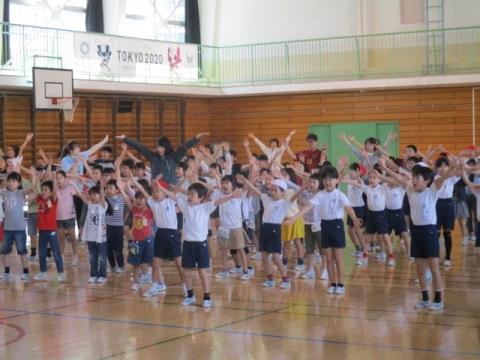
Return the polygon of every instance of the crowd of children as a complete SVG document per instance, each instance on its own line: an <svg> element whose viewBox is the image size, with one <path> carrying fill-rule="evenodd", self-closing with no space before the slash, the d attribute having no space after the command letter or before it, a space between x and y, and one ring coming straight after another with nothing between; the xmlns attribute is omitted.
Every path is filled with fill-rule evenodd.
<svg viewBox="0 0 480 360"><path fill-rule="evenodd" d="M54 257L59 282L67 281L64 269L65 244L67 239L72 248L71 266L79 265L79 240L87 243L90 268L89 284L101 284L107 281L108 273L121 274L125 272L124 248L128 249L126 260L133 272L132 290L141 291L146 298L166 292L167 286L162 270L163 261L174 261L185 296L182 305L194 305L196 300L193 290L194 275L197 269L203 292L203 308L212 307L209 269L212 265L212 257L217 261L213 265L220 270L214 277L221 280L237 275L240 281L249 281L254 275L252 260L261 258L265 279L263 287L275 287L274 265L281 278L280 289L290 289L289 267L294 248L297 257L292 270L300 274L300 279L316 279L315 256L322 260L318 277L328 281L328 294L345 294L343 258L347 232L354 246L357 266L367 267L372 249L377 260L393 268L396 264L392 234L397 235L403 245L405 260L415 262L422 297L415 308L443 309L439 237L443 238L445 250L444 268L452 267L452 232L456 218L461 228L463 246L476 239L476 250L480 249L479 225L480 172L477 168L477 149L471 147L454 156L443 148L429 148L426 154L420 154L414 145L407 146L403 158L393 158L386 149L396 135L390 133L383 147L376 138L368 138L362 145L351 136L339 134L339 138L359 161L349 164L346 157L340 158L336 167L327 160L327 146L318 147L316 134L307 135L308 148L296 154L289 145L296 131L291 131L283 140L272 138L267 146L251 133L242 141L249 163L237 164L237 153L224 142L214 149L199 142L209 133L200 133L175 150L167 137L161 137L153 150L123 135L117 137L122 143L122 151L116 159L112 158L113 148L107 145L108 136L87 151L81 151L78 143L70 140L55 161L41 150L32 168L22 168L23 153L35 134L28 134L21 146L9 145L0 156L0 224L1 258L4 269L1 278L9 281L12 246L16 247L23 269L20 280L29 282L29 262L38 257L40 272L33 277L35 281L47 281L47 258ZM262 154L251 153L250 139L259 146ZM427 286L433 280L434 297L431 303ZM131 152L130 147L149 162L145 164ZM30 241L30 258L27 249L27 230ZM346 184L346 194L339 189L342 183ZM25 223L24 207L27 203L27 219Z"/></svg>

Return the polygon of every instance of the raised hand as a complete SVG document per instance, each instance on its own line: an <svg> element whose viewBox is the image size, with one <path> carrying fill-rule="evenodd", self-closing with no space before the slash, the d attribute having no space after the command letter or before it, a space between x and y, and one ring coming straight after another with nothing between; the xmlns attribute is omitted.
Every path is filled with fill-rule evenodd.
<svg viewBox="0 0 480 360"><path fill-rule="evenodd" d="M198 139L202 139L200 138L205 137L211 134L209 132L205 132L203 133L199 133L195 135L197 136L194 136Z"/></svg>

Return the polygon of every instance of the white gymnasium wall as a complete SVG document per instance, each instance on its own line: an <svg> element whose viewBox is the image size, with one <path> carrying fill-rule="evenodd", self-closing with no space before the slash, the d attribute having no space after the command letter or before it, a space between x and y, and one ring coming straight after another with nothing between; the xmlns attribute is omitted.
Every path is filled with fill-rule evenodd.
<svg viewBox="0 0 480 360"><path fill-rule="evenodd" d="M401 0L240 0L199 0L202 36L202 43L209 45L222 46L304 39L321 38L337 36L347 36L361 34L425 30L426 26L424 22L409 24L401 24ZM480 26L480 0L444 0L445 8L445 27Z"/></svg>
<svg viewBox="0 0 480 360"><path fill-rule="evenodd" d="M199 0L201 16L202 42L211 45L222 46L291 40L350 35L356 33L356 24L357 0L303 0L297 1L287 0ZM211 30L211 12L215 12L215 27ZM338 21L341 17L343 21Z"/></svg>

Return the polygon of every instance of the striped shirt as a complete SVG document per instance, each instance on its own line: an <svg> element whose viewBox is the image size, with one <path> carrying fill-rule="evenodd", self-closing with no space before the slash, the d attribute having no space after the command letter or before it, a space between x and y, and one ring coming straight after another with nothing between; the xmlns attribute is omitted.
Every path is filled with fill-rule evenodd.
<svg viewBox="0 0 480 360"><path fill-rule="evenodd" d="M106 225L113 226L124 226L124 213L125 201L122 195L118 194L112 197L108 198L108 203L110 204L114 214L109 214L108 211L105 218L106 222Z"/></svg>

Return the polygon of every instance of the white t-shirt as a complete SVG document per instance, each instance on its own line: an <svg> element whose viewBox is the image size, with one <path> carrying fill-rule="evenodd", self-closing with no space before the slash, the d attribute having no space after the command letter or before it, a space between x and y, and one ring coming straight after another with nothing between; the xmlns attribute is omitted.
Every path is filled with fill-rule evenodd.
<svg viewBox="0 0 480 360"><path fill-rule="evenodd" d="M432 185L421 192L415 192L411 186L407 187L406 191L408 198L410 206L410 217L413 224L418 226L425 225L436 225L437 221L436 210L436 204L438 197L439 191L433 183Z"/></svg>
<svg viewBox="0 0 480 360"><path fill-rule="evenodd" d="M174 200L170 198L165 198L161 201L157 201L150 197L147 201L148 206L150 207L154 215L155 222L158 228L165 229L171 229L175 230L178 228L176 210L175 206L176 204Z"/></svg>
<svg viewBox="0 0 480 360"><path fill-rule="evenodd" d="M387 186L386 201L386 209L391 210L397 210L402 209L403 205L403 201L405 193L405 189L399 186L395 186L393 187Z"/></svg>
<svg viewBox="0 0 480 360"><path fill-rule="evenodd" d="M234 198L220 205L219 204L220 227L228 229L235 229L242 228L242 198Z"/></svg>
<svg viewBox="0 0 480 360"><path fill-rule="evenodd" d="M0 223L2 223L4 218L3 202L3 199L0 195Z"/></svg>
<svg viewBox="0 0 480 360"><path fill-rule="evenodd" d="M319 207L319 215L322 220L330 220L343 219L345 214L344 207L351 205L346 195L337 189L330 192L324 191L319 191L310 201L311 204Z"/></svg>
<svg viewBox="0 0 480 360"><path fill-rule="evenodd" d="M87 213L83 229L82 236L82 240L86 241L95 242L99 243L106 242L106 228L105 215L108 207L107 205L103 206L99 202L99 204L88 203Z"/></svg>
<svg viewBox="0 0 480 360"><path fill-rule="evenodd" d="M264 211L262 219L262 223L281 224L284 220L290 207L290 203L284 199L274 200L266 194L262 194L261 199L264 207Z"/></svg>
<svg viewBox="0 0 480 360"><path fill-rule="evenodd" d="M454 186L460 179L461 178L457 176L454 176L447 178L442 185L441 189L438 192L438 198L441 199L448 199L453 197L453 192ZM435 179L437 179L441 176L436 175L438 176L435 176Z"/></svg>
<svg viewBox="0 0 480 360"><path fill-rule="evenodd" d="M215 209L213 201L197 204L199 205L189 205L186 197L179 195L177 203L183 214L183 239L187 241L203 242L203 241L207 240L208 234L208 228L210 215Z"/></svg>
<svg viewBox="0 0 480 360"><path fill-rule="evenodd" d="M387 187L383 185L378 185L373 187L363 184L362 187L363 192L367 195L367 206L370 211L381 211L385 210L386 199Z"/></svg>
<svg viewBox="0 0 480 360"><path fill-rule="evenodd" d="M364 206L363 193L362 189L357 186L352 185L348 183L347 192L347 196L350 202L352 207L362 207Z"/></svg>

